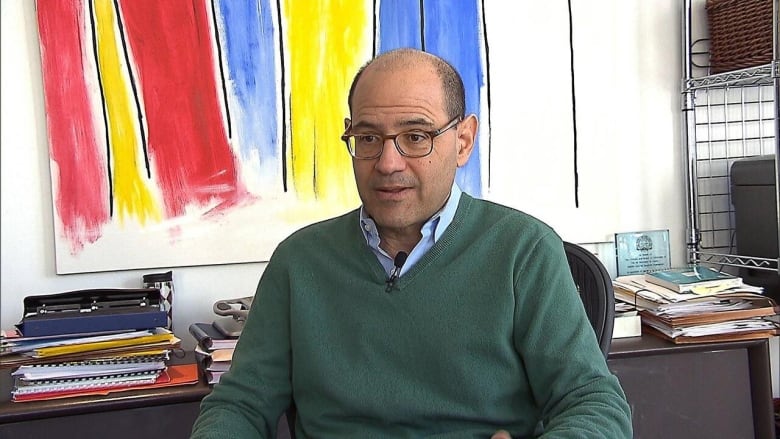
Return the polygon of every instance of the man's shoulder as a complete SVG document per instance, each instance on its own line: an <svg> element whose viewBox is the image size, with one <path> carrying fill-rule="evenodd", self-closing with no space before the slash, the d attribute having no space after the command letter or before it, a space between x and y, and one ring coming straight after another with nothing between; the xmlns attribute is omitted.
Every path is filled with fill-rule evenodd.
<svg viewBox="0 0 780 439"><path fill-rule="evenodd" d="M518 228L527 231L534 230L541 234L555 233L551 226L538 218L526 212L494 201L477 198L465 194L467 202L472 205L468 210L480 223L486 226L491 224L500 225L510 228Z"/></svg>

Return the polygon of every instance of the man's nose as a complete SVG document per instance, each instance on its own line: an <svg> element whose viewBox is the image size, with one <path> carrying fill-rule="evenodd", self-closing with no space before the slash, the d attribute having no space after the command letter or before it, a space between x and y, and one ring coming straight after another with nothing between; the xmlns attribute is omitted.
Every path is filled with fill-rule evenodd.
<svg viewBox="0 0 780 439"><path fill-rule="evenodd" d="M378 158L375 167L379 172L387 174L401 170L406 166L406 159L397 148L394 139L385 139L382 152Z"/></svg>

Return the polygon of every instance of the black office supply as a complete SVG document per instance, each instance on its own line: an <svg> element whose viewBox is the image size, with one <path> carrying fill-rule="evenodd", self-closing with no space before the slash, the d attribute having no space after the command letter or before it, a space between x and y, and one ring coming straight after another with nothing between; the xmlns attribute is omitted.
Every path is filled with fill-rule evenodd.
<svg viewBox="0 0 780 439"><path fill-rule="evenodd" d="M156 289L86 289L69 292L45 295L29 296L24 298L24 317L17 327L25 337L56 335L66 335L91 332L138 329L147 329L167 326L167 315L161 304L160 291Z"/></svg>
<svg viewBox="0 0 780 439"><path fill-rule="evenodd" d="M190 325L189 330L190 333L196 341L204 350L211 351L218 349L226 349L235 348L238 338L239 337L228 337L215 328L213 324L196 322Z"/></svg>

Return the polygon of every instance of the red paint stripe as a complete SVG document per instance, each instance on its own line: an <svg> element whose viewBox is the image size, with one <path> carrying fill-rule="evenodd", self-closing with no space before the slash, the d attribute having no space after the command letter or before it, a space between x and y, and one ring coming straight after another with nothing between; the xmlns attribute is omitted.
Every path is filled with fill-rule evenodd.
<svg viewBox="0 0 780 439"><path fill-rule="evenodd" d="M63 233L71 244L71 251L75 254L87 243L94 242L100 237L102 226L110 220L106 159L95 137L95 119L89 100L89 88L85 79L84 56L92 57L90 45L84 42L85 28L84 6L82 0L50 0L37 2L38 23L41 44L42 68L50 150L50 156L53 161L53 175L57 188L54 197L55 208L63 227Z"/></svg>
<svg viewBox="0 0 780 439"><path fill-rule="evenodd" d="M220 86L216 83L214 72L213 36L206 8L207 2L200 0L129 0L120 2L120 8L142 95L148 131L148 148L154 171L163 196L167 216L178 216L184 213L187 205L193 203L200 205L215 202L222 206L234 203L244 194L236 168L236 160L228 143L218 100Z"/></svg>

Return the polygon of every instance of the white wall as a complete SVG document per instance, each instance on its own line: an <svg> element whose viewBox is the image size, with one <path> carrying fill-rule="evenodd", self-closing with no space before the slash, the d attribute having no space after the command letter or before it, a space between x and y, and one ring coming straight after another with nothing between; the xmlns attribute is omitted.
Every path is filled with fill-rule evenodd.
<svg viewBox="0 0 780 439"><path fill-rule="evenodd" d="M673 264L685 264L685 214L682 153L679 135L680 9L678 0L601 0L589 2L574 2L575 34L579 37L575 50L576 83L582 154L582 209L547 205L544 166L532 165L538 174L516 172L517 162L533 160L533 154L543 154L554 134L529 132L533 148L525 147L521 156L503 156L493 160L495 183L487 197L527 211L550 223L565 239L577 242L603 242L589 246L608 258L612 233L639 230L670 229ZM24 296L98 287L139 287L142 274L174 269L174 329L188 347L193 346L186 329L192 322L213 320L211 306L216 299L252 295L264 267L263 263L193 267L163 267L143 270L63 275L55 275L51 185L36 21L33 1L2 0L2 63L1 196L2 208L1 253L0 327L7 328L20 321ZM492 70L512 69L523 96L537 96L517 106L517 113L502 112L492 124L496 138L518 139L502 132L501 117L533 116L535 103L544 104L539 89L556 86L545 80L547 66L562 64L543 51L543 41L528 40L516 51L519 59L492 58ZM497 7L515 2L488 2L486 8L489 30L533 26L533 15L515 15L513 23ZM570 108L561 108L559 120L570 118ZM543 3L527 1L526 12ZM775 340L772 353L775 365L778 361ZM778 377L774 376L774 395L778 395ZM490 41L508 41L489 34ZM506 74L496 76L499 83Z"/></svg>

